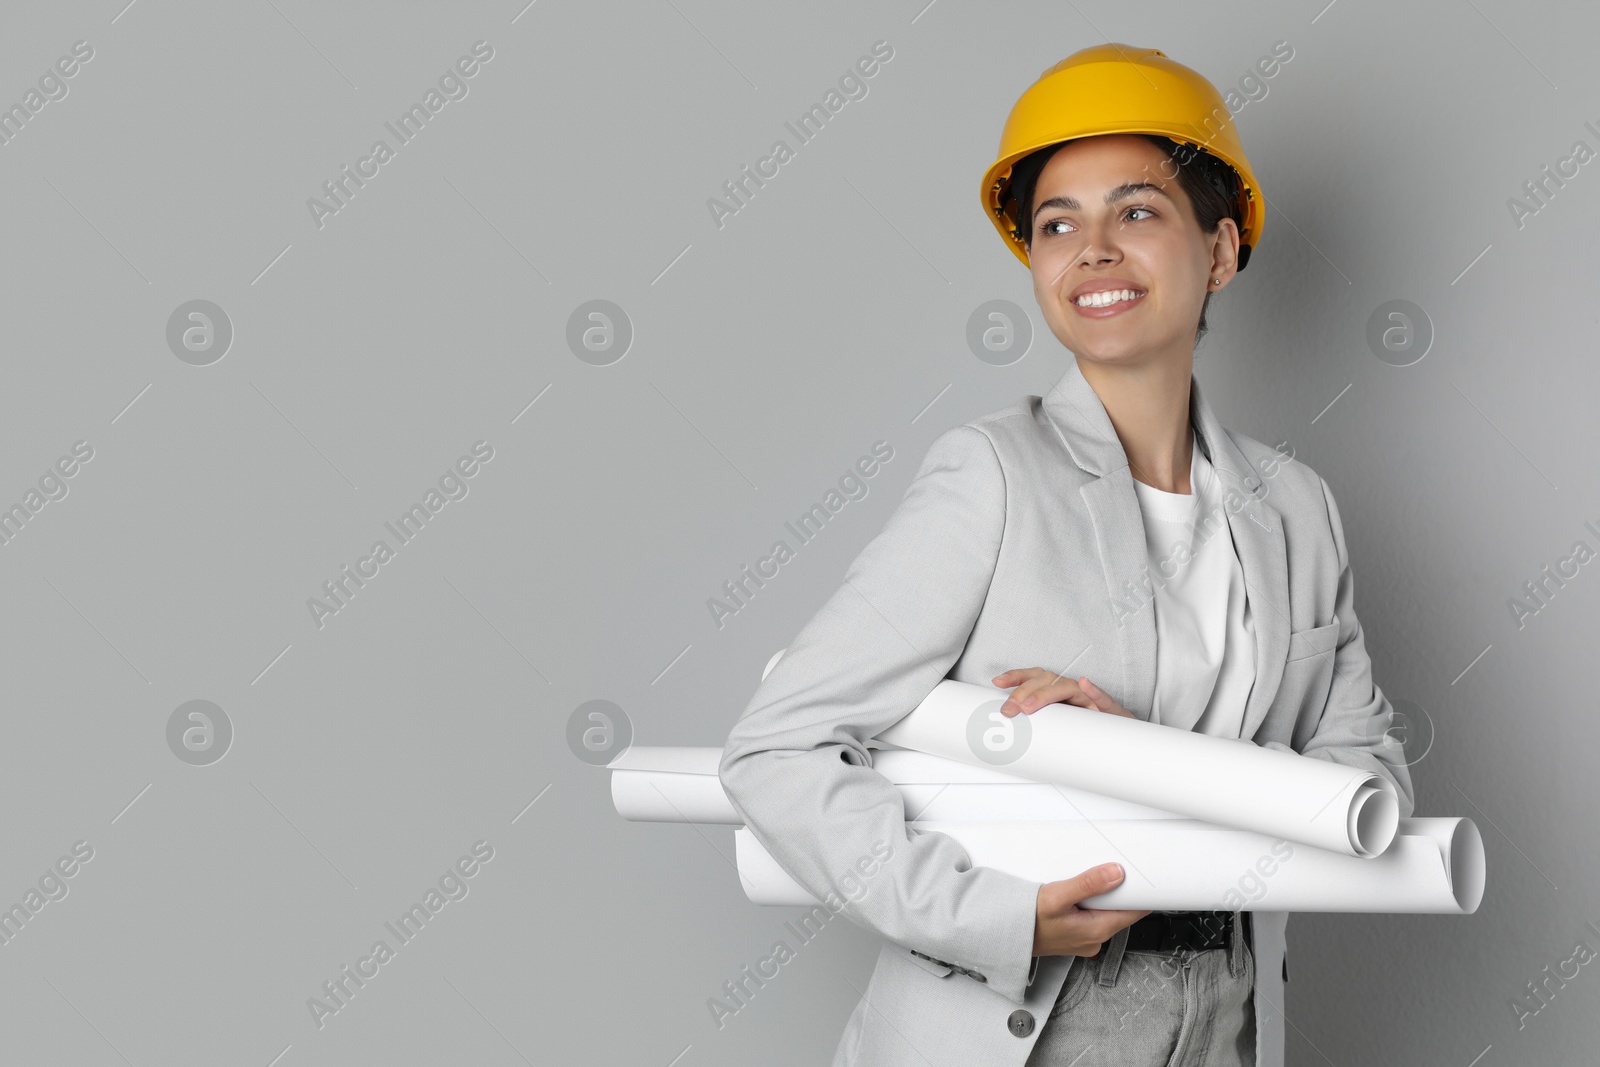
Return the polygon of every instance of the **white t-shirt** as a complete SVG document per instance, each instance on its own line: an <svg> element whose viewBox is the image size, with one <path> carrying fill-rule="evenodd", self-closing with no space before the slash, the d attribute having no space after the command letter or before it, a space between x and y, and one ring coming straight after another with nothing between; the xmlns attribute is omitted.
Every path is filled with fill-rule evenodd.
<svg viewBox="0 0 1600 1067"><path fill-rule="evenodd" d="M1253 686L1255 673L1254 634L1243 573L1228 525L1224 497L1213 468L1192 433L1191 494L1167 493L1134 479L1145 530L1157 628L1157 679L1151 721L1206 734L1240 738L1246 700Z"/></svg>

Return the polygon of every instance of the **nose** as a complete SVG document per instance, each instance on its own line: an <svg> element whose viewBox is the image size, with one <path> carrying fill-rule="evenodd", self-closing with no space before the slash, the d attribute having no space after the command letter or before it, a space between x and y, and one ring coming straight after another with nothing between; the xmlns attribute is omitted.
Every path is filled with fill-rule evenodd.
<svg viewBox="0 0 1600 1067"><path fill-rule="evenodd" d="M1117 239L1119 235L1119 223L1115 220L1085 223L1079 233L1082 246L1074 255L1063 257L1058 274L1051 279L1052 287L1077 268L1103 268L1120 262L1121 254Z"/></svg>
<svg viewBox="0 0 1600 1067"><path fill-rule="evenodd" d="M1099 222L1087 223L1082 231L1085 243L1082 251L1076 259L1076 263L1089 266L1103 266L1120 260L1120 250L1117 243L1120 224L1119 220L1103 220Z"/></svg>

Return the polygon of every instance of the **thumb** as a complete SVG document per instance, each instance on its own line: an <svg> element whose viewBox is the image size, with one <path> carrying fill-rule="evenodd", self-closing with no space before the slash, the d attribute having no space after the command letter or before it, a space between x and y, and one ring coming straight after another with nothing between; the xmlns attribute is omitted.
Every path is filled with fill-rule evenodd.
<svg viewBox="0 0 1600 1067"><path fill-rule="evenodd" d="M1084 872L1071 879L1076 900L1081 900L1110 890L1123 881L1124 873L1120 863L1107 863Z"/></svg>

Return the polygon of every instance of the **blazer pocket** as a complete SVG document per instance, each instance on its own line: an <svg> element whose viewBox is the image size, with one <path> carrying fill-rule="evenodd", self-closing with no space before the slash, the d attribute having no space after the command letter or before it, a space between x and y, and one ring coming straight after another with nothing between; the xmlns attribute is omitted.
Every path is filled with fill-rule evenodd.
<svg viewBox="0 0 1600 1067"><path fill-rule="evenodd" d="M902 949L907 958L920 967L939 977L948 976L953 970L953 965L947 962L934 959L913 949Z"/></svg>
<svg viewBox="0 0 1600 1067"><path fill-rule="evenodd" d="M1301 751L1325 712L1333 681L1339 624L1335 622L1326 625L1308 628L1291 634L1287 656L1280 683L1278 700L1287 706L1293 726L1288 740L1291 748Z"/></svg>
<svg viewBox="0 0 1600 1067"><path fill-rule="evenodd" d="M1330 657L1337 643L1339 624L1336 620L1328 624L1304 629L1291 634L1288 647L1286 662L1292 663L1313 656L1326 655Z"/></svg>

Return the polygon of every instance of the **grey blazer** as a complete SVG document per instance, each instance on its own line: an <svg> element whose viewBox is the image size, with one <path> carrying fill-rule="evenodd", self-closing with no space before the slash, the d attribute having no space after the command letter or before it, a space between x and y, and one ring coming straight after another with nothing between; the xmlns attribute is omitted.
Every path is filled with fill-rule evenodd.
<svg viewBox="0 0 1600 1067"><path fill-rule="evenodd" d="M1076 956L1031 956L1039 883L971 863L965 850L945 833L908 831L901 793L873 767L874 736L912 710L944 677L987 686L1003 670L1035 666L1092 679L1138 717L1149 719L1155 686L1156 628L1141 513L1126 456L1103 405L1075 362L1051 390L955 427L937 436L888 524L853 560L841 585L792 641L732 728L718 771L725 793L752 833L786 871L820 900L850 899L841 913L886 939L864 996L848 1019L832 1064L910 1067L1025 1064ZM1242 735L1255 743L1382 773L1397 786L1402 817L1412 814L1415 796L1401 746L1390 735L1392 706L1371 677L1340 518L1330 488L1311 467L1219 424L1197 380L1191 382L1191 421L1226 494L1226 517L1246 578L1256 643L1256 678L1247 702ZM1258 1067L1282 1065L1286 912L1253 909Z"/></svg>

